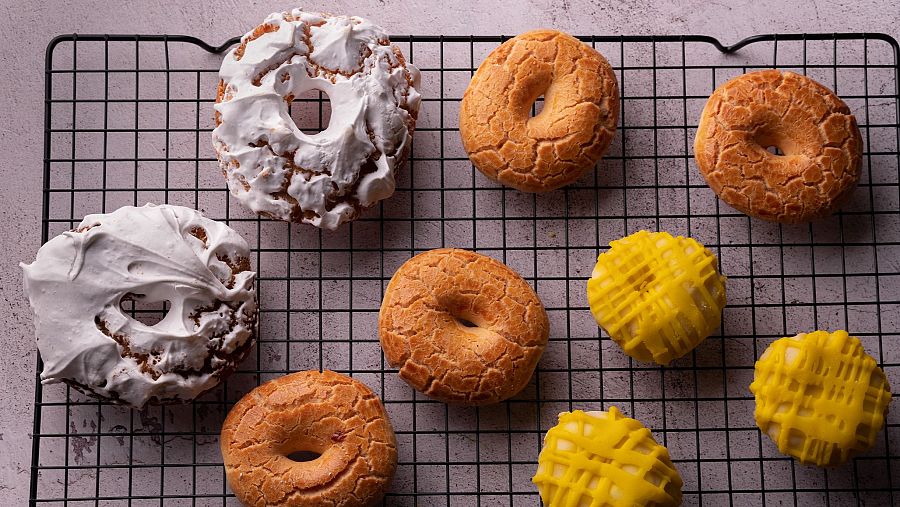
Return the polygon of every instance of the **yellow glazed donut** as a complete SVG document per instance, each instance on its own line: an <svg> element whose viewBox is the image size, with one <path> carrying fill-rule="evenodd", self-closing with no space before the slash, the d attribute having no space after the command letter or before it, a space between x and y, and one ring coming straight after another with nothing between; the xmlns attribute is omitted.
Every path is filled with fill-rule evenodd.
<svg viewBox="0 0 900 507"><path fill-rule="evenodd" d="M591 310L597 322L628 355L636 359L664 365L687 354L714 331L721 323L721 312L725 305L725 278L717 270L715 256L695 240L662 232L641 231L610 243L610 250L600 255L586 290Z"/></svg>
<svg viewBox="0 0 900 507"><path fill-rule="evenodd" d="M754 380L750 388L756 399L755 420L761 431L772 438L782 453L795 457L802 463L823 466L837 466L847 461L852 452L861 452L871 448L885 422L885 417L891 398L890 387L883 372L864 350L858 338L849 336L846 331L817 331L777 340L771 344L756 363Z"/></svg>
<svg viewBox="0 0 900 507"><path fill-rule="evenodd" d="M549 507L663 507L680 505L682 497L682 479L670 459L667 449L655 441L650 431L637 420L624 417L616 407L610 407L609 412L596 411L584 412L579 410L560 414L558 424L549 430L544 440L544 446L538 458L538 469L533 481L538 487L542 501Z"/></svg>

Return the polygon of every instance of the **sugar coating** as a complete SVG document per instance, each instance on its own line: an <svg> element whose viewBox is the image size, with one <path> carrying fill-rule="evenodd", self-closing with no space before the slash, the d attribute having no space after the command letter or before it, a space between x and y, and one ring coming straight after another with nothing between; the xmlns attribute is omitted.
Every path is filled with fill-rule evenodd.
<svg viewBox="0 0 900 507"><path fill-rule="evenodd" d="M228 53L221 66L219 91L215 108L217 125L211 137L231 193L251 210L277 219L307 223L330 230L357 217L362 210L393 194L395 187L394 172L407 155L420 102L418 87L419 73L389 41L385 30L363 18L310 13L297 9L284 13L273 13L256 29L244 35L240 45ZM324 131L311 135L301 131L290 116L289 105L296 98L313 89L326 93L331 103L331 121Z"/></svg>

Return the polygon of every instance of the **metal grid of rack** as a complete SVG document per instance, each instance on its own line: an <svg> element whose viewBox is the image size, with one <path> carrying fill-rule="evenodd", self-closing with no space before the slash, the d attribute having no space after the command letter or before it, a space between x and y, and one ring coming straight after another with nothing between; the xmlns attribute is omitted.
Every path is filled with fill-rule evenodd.
<svg viewBox="0 0 900 507"><path fill-rule="evenodd" d="M261 310L258 346L252 355L224 385L191 404L136 411L92 400L62 385L36 386L31 489L31 505L235 505L226 485L217 444L220 424L233 402L259 383L294 370L327 368L355 376L382 396L398 436L399 466L386 505L540 505L531 480L543 435L564 409L617 407L644 422L668 448L683 478L686 505L888 505L900 501L900 411L892 411L877 446L844 467L827 471L801 466L781 455L755 427L749 386L754 360L772 340L806 330L845 328L858 337L895 383L900 383L900 114L897 42L881 34L757 35L728 48L705 36L582 36L610 60L620 82L622 113L616 138L597 170L565 189L542 195L524 194L492 183L471 167L457 137L459 99L479 62L506 37L403 36L391 38L422 71L423 102L410 163L398 173L398 192L359 219L334 233L257 218L229 198L209 141L219 56L236 38L217 48L187 36L65 35L47 48L43 240L70 228L86 214L144 202L167 202L196 208L240 231L253 247ZM384 288L395 269L416 252L443 246L470 248L504 261L535 286L551 317L551 339L531 384L513 400L483 408L448 407L415 393L386 366L377 339L377 314ZM708 95L719 83L746 71L771 66L805 73L837 91L857 115L865 144L863 179L850 203L836 216L811 224L784 226L749 219L719 202L700 177L691 156L694 127ZM686 357L665 368L633 362L595 325L586 304L585 285L596 257L611 240L643 228L693 236L715 252L729 281L722 329ZM295 99L292 114L301 130L320 131L328 122L328 99L317 94ZM136 319L159 320L166 307L129 307Z"/></svg>

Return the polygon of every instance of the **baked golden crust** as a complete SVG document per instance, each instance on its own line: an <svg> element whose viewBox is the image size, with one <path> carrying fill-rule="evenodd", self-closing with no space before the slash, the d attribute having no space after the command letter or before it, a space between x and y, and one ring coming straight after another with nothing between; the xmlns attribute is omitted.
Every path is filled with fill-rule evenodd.
<svg viewBox="0 0 900 507"><path fill-rule="evenodd" d="M715 89L703 111L694 144L695 157L701 173L718 196L734 208L753 217L784 223L804 222L831 214L852 194L860 175L862 141L856 121L846 104L826 87L805 76L776 70L763 70L742 75ZM785 155L776 155L766 150L771 146L779 148Z"/></svg>
<svg viewBox="0 0 900 507"><path fill-rule="evenodd" d="M243 397L230 411L222 427L220 442L228 483L236 495L244 504L254 506L322 506L365 507L377 502L384 494L393 476L397 461L396 440L387 415L379 398L365 385L349 377L329 371L301 371L264 383ZM318 453L319 457L311 461L296 462L286 456L299 451Z"/></svg>
<svg viewBox="0 0 900 507"><path fill-rule="evenodd" d="M600 159L614 136L619 113L619 98L616 78L610 65L600 53L570 35L554 30L536 30L524 33L504 43L489 54L473 77L463 97L460 112L460 131L463 145L474 165L489 178L522 191L539 192L553 190L574 182ZM544 108L537 116L530 117L531 107L542 94L545 98Z"/></svg>
<svg viewBox="0 0 900 507"><path fill-rule="evenodd" d="M495 403L515 395L527 384L547 342L549 331L549 321L543 306L530 285L508 267L492 258L461 249L438 249L419 254L403 264L393 276L386 290L380 313L379 330L381 344L390 365L399 369L399 376L414 388L433 398L449 403L472 405Z"/></svg>

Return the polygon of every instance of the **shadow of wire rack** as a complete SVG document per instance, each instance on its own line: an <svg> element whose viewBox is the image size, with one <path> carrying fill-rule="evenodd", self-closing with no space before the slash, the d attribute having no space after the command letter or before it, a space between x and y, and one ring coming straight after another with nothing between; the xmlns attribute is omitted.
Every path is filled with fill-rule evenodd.
<svg viewBox="0 0 900 507"><path fill-rule="evenodd" d="M900 503L900 410L893 410L875 448L841 468L826 471L801 466L781 455L755 427L749 386L754 360L773 339L813 329L848 328L881 363L896 388L900 383L900 113L897 42L882 34L757 35L728 48L705 36L582 36L610 60L619 78L623 113L614 142L598 169L567 188L544 195L525 194L495 185L472 169L456 133L459 99L478 64L504 37L401 36L391 38L422 71L423 102L410 163L398 173L398 192L355 222L334 233L257 218L229 198L209 142L220 55L236 38L217 48L186 36L63 35L47 47L43 240L73 227L85 214L148 202L168 202L196 208L237 228L253 247L261 310L259 346L227 383L192 404L135 411L95 401L61 385L36 386L31 492L31 505L235 505L224 480L218 445L219 426L230 406L254 385L294 370L326 368L354 375L382 396L397 433L400 463L386 505L540 505L531 480L543 436L560 411L616 405L654 430L684 477L685 505L887 505ZM441 246L471 248L505 261L535 286L552 319L550 342L530 386L510 401L481 409L448 407L413 392L386 366L377 340L377 314L385 285L396 268L414 253ZM752 220L719 202L698 174L691 153L695 125L708 95L723 81L752 69L772 67L804 73L837 91L857 116L865 144L862 180L851 201L836 216L811 224L785 226ZM596 326L585 303L585 283L597 255L610 240L643 228L693 236L716 252L730 285L722 329L686 357L665 368L630 361ZM316 132L328 124L329 101L318 93L296 99L292 116L302 130ZM165 307L128 308L137 319L158 321Z"/></svg>

